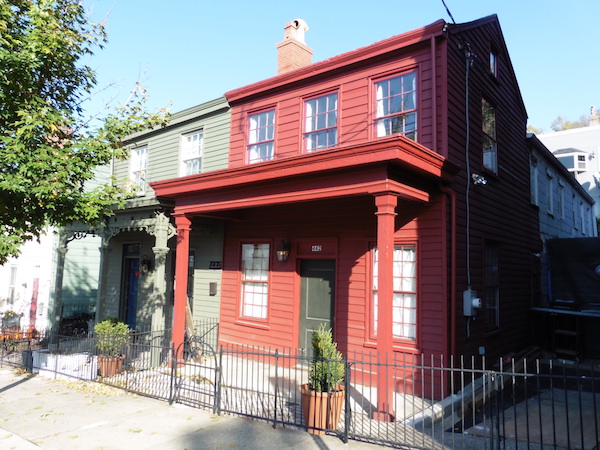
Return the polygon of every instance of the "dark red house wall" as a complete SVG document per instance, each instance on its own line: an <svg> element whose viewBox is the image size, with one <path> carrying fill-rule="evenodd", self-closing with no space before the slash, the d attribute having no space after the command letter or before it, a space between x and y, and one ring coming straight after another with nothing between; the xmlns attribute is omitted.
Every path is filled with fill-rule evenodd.
<svg viewBox="0 0 600 450"><path fill-rule="evenodd" d="M240 105L232 104L231 131L229 162L230 168L246 165L246 143L247 124L246 119L249 114L274 107L276 111L275 159L297 155L302 152L302 119L304 98L337 90L339 103L338 132L339 145L363 143L374 138L373 119L374 100L372 79L391 75L407 70L416 69L418 78L418 100L419 104L418 123L419 143L431 148L433 147L433 120L431 116L433 109L433 86L431 62L431 51L428 41L403 52L398 51L365 63L355 70L331 73L328 77L309 81L300 86L281 92L266 92L258 98Z"/></svg>
<svg viewBox="0 0 600 450"><path fill-rule="evenodd" d="M335 337L341 350L345 353L375 351L377 341L369 337L371 273L371 259L370 250L375 240L376 222L373 198L363 197L337 201L299 204L288 207L248 210L240 222L227 222L225 245L220 335L222 343L245 343L250 345L296 349L298 340L299 286L297 247L293 246L289 261L284 263L272 259L271 265L269 321L262 326L239 320L240 283L239 272L239 246L245 240L251 242L267 239L275 247L283 236L294 243L329 238L337 242L336 273ZM403 243L416 243L418 250L418 320L420 333L416 344L408 345L397 342L396 350L439 354L447 352L446 287L444 272L445 241L439 226L442 211L441 202L436 201L432 206L416 208L408 204L402 204L398 209L396 240Z"/></svg>

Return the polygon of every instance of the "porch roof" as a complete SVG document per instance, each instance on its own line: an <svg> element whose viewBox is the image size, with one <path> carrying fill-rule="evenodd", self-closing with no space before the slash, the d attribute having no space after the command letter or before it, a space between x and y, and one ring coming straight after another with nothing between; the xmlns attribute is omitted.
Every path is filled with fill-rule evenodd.
<svg viewBox="0 0 600 450"><path fill-rule="evenodd" d="M458 169L439 154L399 134L393 137L357 145L343 146L288 158L161 181L150 184L158 197L175 199L175 212L180 214L201 215L236 209L360 195L373 195L380 192L391 192L407 200L419 202L429 202L429 193L414 184L414 180L433 181L451 178ZM395 168L407 175L406 180L390 177L390 168Z"/></svg>

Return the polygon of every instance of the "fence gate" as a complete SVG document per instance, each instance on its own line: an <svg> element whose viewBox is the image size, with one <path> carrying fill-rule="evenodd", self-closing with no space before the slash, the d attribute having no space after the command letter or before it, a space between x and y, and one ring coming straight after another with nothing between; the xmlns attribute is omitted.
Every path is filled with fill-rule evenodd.
<svg viewBox="0 0 600 450"><path fill-rule="evenodd" d="M217 355L213 347L206 342L205 335L201 336L191 336L178 348L175 354L183 356L183 361L173 365L172 381L173 385L171 403L176 402L196 407L210 408L215 412L217 408L220 379L220 370Z"/></svg>

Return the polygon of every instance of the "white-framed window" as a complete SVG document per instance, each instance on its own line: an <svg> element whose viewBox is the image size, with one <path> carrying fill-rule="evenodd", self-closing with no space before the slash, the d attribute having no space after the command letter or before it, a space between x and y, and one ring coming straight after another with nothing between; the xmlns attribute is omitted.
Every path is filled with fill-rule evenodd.
<svg viewBox="0 0 600 450"><path fill-rule="evenodd" d="M417 264L416 249L415 245L395 245L393 256L393 295L392 322L393 338L415 341L417 333L417 275L416 270ZM377 334L378 302L378 251L375 247L373 251L372 278L372 324L374 336Z"/></svg>
<svg viewBox="0 0 600 450"><path fill-rule="evenodd" d="M417 79L416 70L408 73L379 81L374 84L375 88L376 104L375 124L377 137L382 137L394 134L402 134L414 140L417 140Z"/></svg>
<svg viewBox="0 0 600 450"><path fill-rule="evenodd" d="M564 219L565 213L565 182L559 179L558 182L558 199L557 197L558 205L558 213L561 219Z"/></svg>
<svg viewBox="0 0 600 450"><path fill-rule="evenodd" d="M16 298L16 290L17 270L17 266L15 265L11 265L10 268L9 280L8 289L8 299L9 305L13 304Z"/></svg>
<svg viewBox="0 0 600 450"><path fill-rule="evenodd" d="M338 94L332 93L311 99L305 101L304 149L307 152L328 148L337 145Z"/></svg>
<svg viewBox="0 0 600 450"><path fill-rule="evenodd" d="M183 176L201 173L202 169L203 146L204 136L203 130L199 130L194 132L181 135L181 159L180 174Z"/></svg>
<svg viewBox="0 0 600 450"><path fill-rule="evenodd" d="M498 77L498 57L495 51L491 50L489 56L489 73L496 78Z"/></svg>
<svg viewBox="0 0 600 450"><path fill-rule="evenodd" d="M248 116L248 126L249 128L247 153L248 163L253 163L271 160L274 158L274 141L275 119L275 109L270 110L254 114Z"/></svg>
<svg viewBox="0 0 600 450"><path fill-rule="evenodd" d="M539 206L538 182L537 158L533 154L530 158L530 171L531 187L530 185L531 193L531 203L534 205Z"/></svg>
<svg viewBox="0 0 600 450"><path fill-rule="evenodd" d="M496 112L494 107L484 99L482 99L482 120L483 142L483 164L485 168L496 174L498 173L497 152L496 123Z"/></svg>
<svg viewBox="0 0 600 450"><path fill-rule="evenodd" d="M241 316L249 318L266 320L268 311L268 290L270 247L269 243L256 243L252 244L242 244L241 273Z"/></svg>
<svg viewBox="0 0 600 450"><path fill-rule="evenodd" d="M546 198L547 196L547 213L553 216L554 212L554 179L553 172L547 169L547 182L546 187L547 193Z"/></svg>
<svg viewBox="0 0 600 450"><path fill-rule="evenodd" d="M576 152L555 154L556 158L570 171L568 172L577 173L584 172L588 170L588 159L587 154L580 151Z"/></svg>
<svg viewBox="0 0 600 450"><path fill-rule="evenodd" d="M485 319L486 331L490 331L499 327L499 311L500 307L499 286L499 251L498 244L494 242L485 242L484 247L484 283Z"/></svg>
<svg viewBox="0 0 600 450"><path fill-rule="evenodd" d="M134 190L141 195L145 194L146 186L146 177L148 157L148 146L143 146L132 149L130 157L130 177Z"/></svg>

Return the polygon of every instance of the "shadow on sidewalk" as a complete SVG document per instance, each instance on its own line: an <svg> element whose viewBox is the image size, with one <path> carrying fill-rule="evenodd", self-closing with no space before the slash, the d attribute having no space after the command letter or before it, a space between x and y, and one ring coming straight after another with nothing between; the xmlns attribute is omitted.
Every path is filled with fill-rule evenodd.
<svg viewBox="0 0 600 450"><path fill-rule="evenodd" d="M4 392L21 384L26 382L35 377L36 377L36 374L27 374L29 375L25 376L18 381L15 382L6 386L0 388L0 393Z"/></svg>

